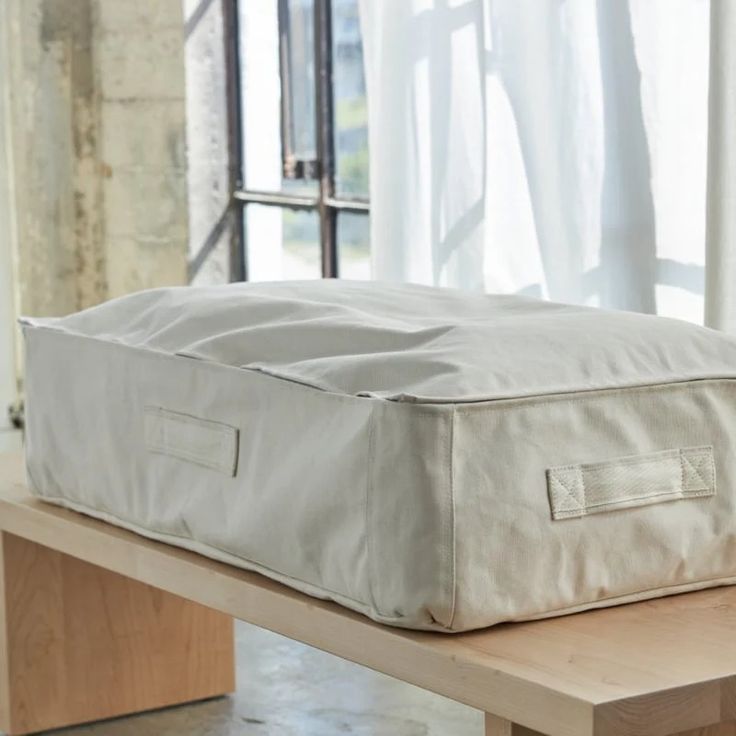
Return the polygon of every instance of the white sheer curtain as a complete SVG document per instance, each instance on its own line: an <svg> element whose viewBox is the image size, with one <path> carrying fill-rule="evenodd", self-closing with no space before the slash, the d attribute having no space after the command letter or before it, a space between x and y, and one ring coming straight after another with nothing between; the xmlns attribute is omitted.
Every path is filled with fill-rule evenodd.
<svg viewBox="0 0 736 736"><path fill-rule="evenodd" d="M736 4L731 0L712 0L712 10L709 137L707 213L706 290L705 318L708 325L736 333L736 57Z"/></svg>
<svg viewBox="0 0 736 736"><path fill-rule="evenodd" d="M736 199L734 105L736 1L713 0L713 25L707 0L361 0L369 112L374 277L503 292L521 292L557 300L660 313L702 322L705 310L714 326L736 325L736 217L725 204ZM708 279L705 275L706 210L708 214ZM709 66L718 67L711 81L709 119Z"/></svg>

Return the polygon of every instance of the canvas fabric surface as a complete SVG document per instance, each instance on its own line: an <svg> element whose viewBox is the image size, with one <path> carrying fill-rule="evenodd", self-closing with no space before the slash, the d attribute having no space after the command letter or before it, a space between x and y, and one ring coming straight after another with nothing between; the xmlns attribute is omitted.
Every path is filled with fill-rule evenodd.
<svg viewBox="0 0 736 736"><path fill-rule="evenodd" d="M62 319L23 319L27 350L27 466L30 483L40 497L139 532L267 575L312 595L332 599L384 623L414 628L459 631L734 582L736 578L736 500L734 496L736 413L736 340L721 333L665 318L553 304L514 296L491 296L417 286L337 281L321 281L160 289L131 295Z"/></svg>

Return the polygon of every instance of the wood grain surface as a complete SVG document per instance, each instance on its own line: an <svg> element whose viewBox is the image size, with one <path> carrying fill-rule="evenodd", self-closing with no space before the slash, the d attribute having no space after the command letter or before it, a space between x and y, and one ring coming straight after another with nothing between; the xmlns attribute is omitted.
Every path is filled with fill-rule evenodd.
<svg viewBox="0 0 736 736"><path fill-rule="evenodd" d="M12 734L27 733L216 696L234 690L234 659L233 618L185 599L2 531L0 545L3 602L0 677L2 712L1 728Z"/></svg>
<svg viewBox="0 0 736 736"><path fill-rule="evenodd" d="M265 578L44 503L28 495L19 457L5 457L0 463L0 527L11 533L192 601L277 632L480 709L511 723L554 736L660 736L708 727L736 718L736 587L712 589L535 622L503 625L472 633L452 635L403 630L380 625L332 603L311 598ZM721 736L730 725L703 735Z"/></svg>

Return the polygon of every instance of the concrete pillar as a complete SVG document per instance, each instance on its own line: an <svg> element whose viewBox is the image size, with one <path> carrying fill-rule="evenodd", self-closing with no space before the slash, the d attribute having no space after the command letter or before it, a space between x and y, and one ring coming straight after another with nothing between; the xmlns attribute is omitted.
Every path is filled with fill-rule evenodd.
<svg viewBox="0 0 736 736"><path fill-rule="evenodd" d="M20 446L20 433L12 429L8 408L18 401L18 389L17 336L14 322L17 309L15 285L15 267L16 237L13 180L6 174L13 165L12 148L8 145L9 135L7 116L9 100L7 87L0 82L0 452L15 450ZM7 36L0 26L0 76L9 63L9 51L6 44Z"/></svg>
<svg viewBox="0 0 736 736"><path fill-rule="evenodd" d="M130 291L160 285L185 283L188 227L185 151L185 109L182 10L180 0L4 0L0 5L0 25L9 49L7 68L0 70L9 103L5 112L13 163L8 173L13 180L17 218L17 246L18 300L21 313L44 315L68 313Z"/></svg>
<svg viewBox="0 0 736 736"><path fill-rule="evenodd" d="M105 236L107 297L154 286L186 283L186 259L188 247L188 220L185 136L186 120L183 21L181 0L95 0L96 12L94 56L97 76L102 213Z"/></svg>
<svg viewBox="0 0 736 736"><path fill-rule="evenodd" d="M190 259L200 267L191 282L196 285L209 285L228 282L231 234L227 214L230 198L228 168L228 141L225 67L222 4L219 0L183 0L186 42L187 137L189 184Z"/></svg>

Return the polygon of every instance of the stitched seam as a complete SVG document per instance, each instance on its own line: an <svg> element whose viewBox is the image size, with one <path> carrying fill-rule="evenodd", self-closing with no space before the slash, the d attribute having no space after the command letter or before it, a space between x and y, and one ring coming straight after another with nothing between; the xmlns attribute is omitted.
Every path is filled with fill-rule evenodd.
<svg viewBox="0 0 736 736"><path fill-rule="evenodd" d="M630 496L609 502L594 503L586 506L585 509L591 509L609 506L614 506L633 501L643 500L665 496L683 496L706 495L713 495L710 489L688 491L681 489L675 489L673 490L665 490L658 492L645 495Z"/></svg>
<svg viewBox="0 0 736 736"><path fill-rule="evenodd" d="M135 353L145 360L157 360L170 361L174 364L183 365L186 361L206 366L208 370L223 370L252 376L264 381L276 382L286 390L295 393L311 392L319 394L339 403L355 405L359 402L384 402L388 400L377 397L366 397L345 393L338 393L307 384L280 378L264 372L215 361L178 352L171 353L164 350L145 346L128 344L121 341L97 336L86 335L61 328L42 325L28 325L30 330L48 333L57 338L61 336L108 347L127 353ZM436 406L432 403L425 406Z"/></svg>
<svg viewBox="0 0 736 736"><path fill-rule="evenodd" d="M451 539L449 548L451 557L450 561L451 583L450 598L451 602L449 622L447 628L452 629L455 620L457 597L456 521L455 506L454 469L454 449L455 419L456 411L454 405L450 417L450 434L448 459L449 471L450 513L450 529Z"/></svg>
<svg viewBox="0 0 736 736"><path fill-rule="evenodd" d="M702 475L700 469L693 464L693 463L683 451L680 456L682 461L681 468L681 474L682 480L681 485L684 489L684 467L686 463L688 466L700 481L703 489L707 489L711 486ZM706 453L702 453L697 456L703 459L706 457Z"/></svg>
<svg viewBox="0 0 736 736"><path fill-rule="evenodd" d="M711 495L715 493L715 472L712 445L656 452L643 456L634 456L597 463L571 464L548 469L548 479L552 493L550 500L554 507L556 500L563 506L565 497L575 505L575 509L567 508L552 509L553 518L575 515L584 515L588 509L599 509L662 496L670 496L689 497L701 495ZM638 494L622 496L614 500L595 503L588 503L584 471L599 472L616 468L667 462L679 458L679 488L663 487L645 495ZM693 483L690 488L685 487L685 467L690 469L701 484ZM706 478L703 474L703 465L706 461L710 463L711 479ZM576 484L575 489L579 488L583 498L581 506L572 489L573 480ZM565 478L570 474L575 474L575 478Z"/></svg>
<svg viewBox="0 0 736 736"><path fill-rule="evenodd" d="M278 382L279 388L298 396L310 393L323 397L327 400L355 407L368 401L377 409L391 403L383 399L373 399L333 393L314 388L310 386L282 380L261 372L245 370L230 365L193 359L174 354L78 334L39 326L32 329L46 332L56 338L70 337L97 346L105 346L126 353L136 353L143 365L149 365L148 361L155 362L171 361L172 365L185 365L184 361L205 365L208 371L236 371L245 376L252 376L254 381ZM344 593L322 588L315 584L266 567L260 563L251 561L235 553L208 543L198 542L203 545L261 567L276 575L297 580L312 587L360 604L371 611L384 622L404 622L407 616L395 616L382 613L374 601L360 601L350 597ZM427 406L415 405L410 408L413 416L437 419L441 415L448 412L448 407L432 405ZM368 583L370 596L374 596L372 581L376 575L370 572L372 566L374 572L376 567L370 556L367 562L368 575L372 575ZM373 472L366 481L366 492L368 506L373 495ZM192 541L196 541L184 535L174 535L151 527L152 532ZM374 542L370 534L370 529L366 527L366 546L370 544L372 550ZM147 529L120 519L124 523L140 529ZM372 411L369 426L374 424ZM63 497L57 497L60 502L68 501ZM90 509L90 515L94 515L94 508L86 507ZM371 512L369 507L364 515L369 516ZM100 510L114 517L108 510Z"/></svg>
<svg viewBox="0 0 736 736"><path fill-rule="evenodd" d="M715 491L711 488L704 490L687 491L680 489L659 493L651 494L644 496L634 496L628 497L612 502L607 502L595 504L591 504L583 508L579 511L575 510L562 510L555 512L555 517L568 516L587 516L590 509L598 509L609 508L628 504L633 501L645 500L655 498L671 497L671 500L677 500L694 497L703 497L715 495ZM651 504L639 504L642 505L653 505Z"/></svg>
<svg viewBox="0 0 736 736"><path fill-rule="evenodd" d="M618 508L632 508L657 503L653 499L669 501L711 496L715 494L715 469L712 445L656 452L642 457L634 456L618 460L606 461L602 463L559 466L548 470L548 479L550 486L550 499L553 519L576 518ZM652 489L645 495L633 493L610 500L593 503L588 502L584 471L589 470L599 472L620 467L629 467L651 463L669 462L679 458L679 488L663 487ZM581 507L572 489L573 478L565 478L566 474L576 474L583 500ZM688 469L697 479L686 489L686 473ZM708 461L711 477L707 478L703 466ZM575 504L575 508L563 508L571 502Z"/></svg>
<svg viewBox="0 0 736 736"><path fill-rule="evenodd" d="M714 385L732 388L736 382L736 377L723 377L689 378L668 382L626 387L614 387L595 389L580 389L567 392L534 396L510 397L471 402L458 400L453 403L464 413L470 413L486 411L501 412L509 410L532 409L544 408L552 404L564 403L571 404L594 401L604 401L622 394L626 395L636 393L655 394L668 391L693 393L703 385Z"/></svg>
<svg viewBox="0 0 736 736"><path fill-rule="evenodd" d="M685 460L684 455L681 450L679 454L680 458L680 488L683 489L685 488Z"/></svg>
<svg viewBox="0 0 736 736"><path fill-rule="evenodd" d="M333 391L311 384L294 381L242 366L235 366L199 356L189 355L182 351L170 352L148 346L130 344L118 339L80 333L58 325L43 325L24 320L33 318L19 317L24 335L27 330L48 332L117 347L155 357L177 360L194 360L212 366L225 369L249 372L277 380L296 389L304 388L322 393L345 403L360 401L389 401L393 403L413 403L417 405L438 406L450 404L460 407L469 412L481 410L504 410L508 404L534 408L560 402L573 403L595 399L606 398L612 394L636 392L658 392L664 390L679 390L692 391L701 384L735 384L736 375L716 374L655 380L650 383L605 387L562 390L540 395L505 396L496 398L472 399L462 397L445 399L414 397L414 402L397 402L381 396L365 396Z"/></svg>
<svg viewBox="0 0 736 736"><path fill-rule="evenodd" d="M274 575L299 582L310 587L355 603L363 607L369 607L365 602L342 593L272 568L260 562L256 561L223 547L202 541L197 538L163 530L155 526L145 526L124 518L106 508L89 506L88 504L62 496L48 495L39 492L38 496L47 501L65 507L74 509L85 509L86 515L100 519L95 515L101 513L117 521L122 528L135 529L143 537L152 538L145 532L150 532L159 536L191 542L224 554L258 567Z"/></svg>
<svg viewBox="0 0 736 736"><path fill-rule="evenodd" d="M367 580L368 596L372 609L376 615L381 616L374 594L375 566L372 538L372 508L373 486L372 481L374 446L375 417L376 409L370 412L368 431L368 454L367 459L364 510L365 536L367 563Z"/></svg>
<svg viewBox="0 0 736 736"><path fill-rule="evenodd" d="M560 487L574 503L577 508L584 508L587 506L585 502L585 495L583 496L582 506L581 501L570 489L563 481L563 480L556 475L551 473L550 476L551 481L555 484L555 487ZM581 478L581 483L583 494L585 494L585 488Z"/></svg>
<svg viewBox="0 0 736 736"><path fill-rule="evenodd" d="M206 419L152 405L145 405L143 410L146 415L164 418L172 422L195 426L204 427L211 431L225 434L229 434L238 429L226 423L214 420Z"/></svg>
<svg viewBox="0 0 736 736"><path fill-rule="evenodd" d="M230 460L231 452L223 453L229 448L217 447L218 458L213 459L210 454L198 452L168 441L163 431L154 433L154 437L148 437L148 429L146 425L145 438L145 445L148 451L165 456L178 458L214 470L230 475L234 475L235 460ZM188 427L194 427L203 431L217 436L220 442L225 439L234 443L233 451L237 451L238 438L239 432L238 428L224 423L193 416L151 405L143 406L143 417Z"/></svg>
<svg viewBox="0 0 736 736"><path fill-rule="evenodd" d="M164 455L164 456L181 458L206 467L219 470L223 468L223 472L229 472L231 469L231 462L226 464L221 460L210 460L205 454L197 454L174 445L152 440L146 444L147 449L152 453Z"/></svg>
<svg viewBox="0 0 736 736"><path fill-rule="evenodd" d="M588 507L587 492L585 484L585 481L583 473L582 468L578 468L577 472L580 482L582 490L582 497L583 509L586 509Z"/></svg>
<svg viewBox="0 0 736 736"><path fill-rule="evenodd" d="M686 452L689 456L696 457L708 456L712 454L712 446L709 445L648 453L643 456L638 456L624 457L617 459L593 463L570 464L555 467L551 470L571 470L579 468L586 470L597 470L613 466L645 464L652 462L657 462L668 459L676 459Z"/></svg>
<svg viewBox="0 0 736 736"><path fill-rule="evenodd" d="M653 454L642 457L617 459L598 463L582 463L556 467L555 470L575 470L579 468L588 471L595 471L624 466L641 465L652 463L657 463L665 460L678 458L679 451L675 450L666 454Z"/></svg>
<svg viewBox="0 0 736 736"><path fill-rule="evenodd" d="M736 583L736 576L722 577L699 579L688 582L663 585L653 588L644 588L611 596L589 599L583 602L550 610L543 610L521 616L511 620L521 622L542 618L548 618L569 613L581 612L589 608L591 604L620 601L621 603L630 602L632 598L644 594L652 594L641 600L654 600L661 597L655 594L662 591L683 589L683 592L688 591L703 590L706 586L715 587L719 585L726 585Z"/></svg>
<svg viewBox="0 0 736 736"><path fill-rule="evenodd" d="M220 460L210 460L208 455L197 453L177 446L169 442L159 442L152 439L148 444L149 451L162 454L171 455L203 464L204 465L212 465L220 468Z"/></svg>
<svg viewBox="0 0 736 736"><path fill-rule="evenodd" d="M216 470L224 474L233 475L232 470L233 463L226 463L219 461L211 461L204 457L190 454L185 451L165 446L154 445L150 444L147 448L149 452L166 457L182 459L208 469Z"/></svg>
<svg viewBox="0 0 736 736"><path fill-rule="evenodd" d="M711 486L714 495L717 491L717 479L716 472L714 454L711 446L708 456L708 461L710 466L711 478L712 479Z"/></svg>
<svg viewBox="0 0 736 736"><path fill-rule="evenodd" d="M629 501L657 497L665 495L680 494L688 495L692 493L697 493L706 492L710 489L698 489L686 490L681 486L676 488L666 487L655 489L650 493L644 494L638 494L622 496L610 501L603 501L586 505L586 508L595 508L629 502Z"/></svg>

